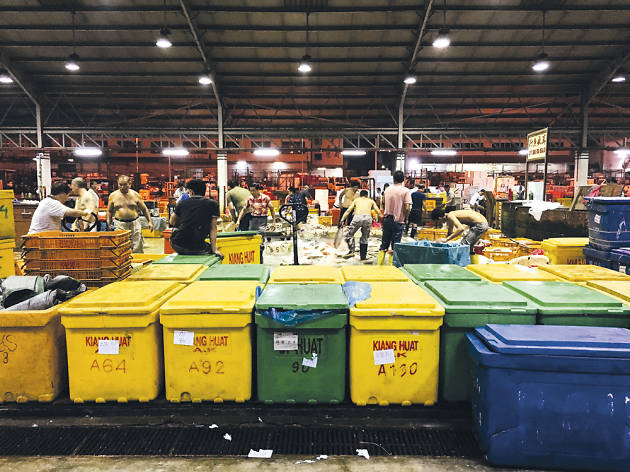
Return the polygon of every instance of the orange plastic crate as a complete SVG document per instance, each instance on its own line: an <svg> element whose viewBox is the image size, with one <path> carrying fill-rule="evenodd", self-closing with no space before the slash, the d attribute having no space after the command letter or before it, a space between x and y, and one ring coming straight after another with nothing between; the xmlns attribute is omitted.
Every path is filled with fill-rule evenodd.
<svg viewBox="0 0 630 472"><path fill-rule="evenodd" d="M59 260L82 259L119 259L128 258L131 254L131 241L128 241L117 247L109 247L98 249L34 249L24 248L22 256L25 261L35 260Z"/></svg>
<svg viewBox="0 0 630 472"><path fill-rule="evenodd" d="M68 270L99 269L115 269L122 268L129 265L131 261L131 253L119 258L103 259L79 259L57 260L48 259L32 260L26 260L25 266L25 270L30 271Z"/></svg>
<svg viewBox="0 0 630 472"><path fill-rule="evenodd" d="M24 236L24 249L91 249L118 248L130 240L131 231L93 232L73 232L49 231Z"/></svg>

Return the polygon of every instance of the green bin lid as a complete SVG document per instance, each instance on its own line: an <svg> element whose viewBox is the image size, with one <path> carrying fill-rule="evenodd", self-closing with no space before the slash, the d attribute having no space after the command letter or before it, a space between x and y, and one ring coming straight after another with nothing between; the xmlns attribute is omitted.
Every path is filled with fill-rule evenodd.
<svg viewBox="0 0 630 472"><path fill-rule="evenodd" d="M486 281L426 281L425 286L445 309L447 315L451 313L487 314L536 314L537 308L524 297L518 295L502 286Z"/></svg>
<svg viewBox="0 0 630 472"><path fill-rule="evenodd" d="M291 309L310 310L349 310L348 301L340 285L336 284L268 284L263 291L256 303L256 310L266 310L270 308L277 308L287 310Z"/></svg>
<svg viewBox="0 0 630 472"><path fill-rule="evenodd" d="M202 281L219 280L252 280L265 284L269 277L270 269L262 264L217 264L202 273L198 280Z"/></svg>
<svg viewBox="0 0 630 472"><path fill-rule="evenodd" d="M447 280L454 281L468 280L473 281L480 280L480 277L473 273L459 266L450 264L407 264L402 267L415 282L422 282L430 280Z"/></svg>
<svg viewBox="0 0 630 472"><path fill-rule="evenodd" d="M502 285L511 289L527 298L537 305L539 314L544 315L572 315L576 314L593 315L630 315L630 306L624 304L619 300L581 285L574 284L569 282L522 281L504 282Z"/></svg>
<svg viewBox="0 0 630 472"><path fill-rule="evenodd" d="M260 234L258 231L238 231L236 232L223 232L217 233L217 238L242 237L247 236L252 236Z"/></svg>
<svg viewBox="0 0 630 472"><path fill-rule="evenodd" d="M213 266L221 260L217 256L208 254L204 255L186 255L170 254L158 260L154 261L154 264L200 264L208 266Z"/></svg>

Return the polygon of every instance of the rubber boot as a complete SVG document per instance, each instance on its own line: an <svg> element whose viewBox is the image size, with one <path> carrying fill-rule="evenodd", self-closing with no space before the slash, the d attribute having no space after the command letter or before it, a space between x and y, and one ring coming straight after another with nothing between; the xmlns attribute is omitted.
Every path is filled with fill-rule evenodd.
<svg viewBox="0 0 630 472"><path fill-rule="evenodd" d="M366 261L367 257L368 244L360 244L360 259L364 261L365 259Z"/></svg>
<svg viewBox="0 0 630 472"><path fill-rule="evenodd" d="M388 252L388 265L393 265L393 260L394 254L393 250L390 249Z"/></svg>
<svg viewBox="0 0 630 472"><path fill-rule="evenodd" d="M415 240L417 236L417 228L415 227L411 230L410 237Z"/></svg>
<svg viewBox="0 0 630 472"><path fill-rule="evenodd" d="M384 265L385 258L386 254L386 251L380 251L378 252L377 261L377 265Z"/></svg>

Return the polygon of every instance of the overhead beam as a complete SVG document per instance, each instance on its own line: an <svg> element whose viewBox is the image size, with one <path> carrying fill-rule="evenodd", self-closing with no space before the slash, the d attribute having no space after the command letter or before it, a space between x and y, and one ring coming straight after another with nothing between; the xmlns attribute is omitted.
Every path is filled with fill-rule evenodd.
<svg viewBox="0 0 630 472"><path fill-rule="evenodd" d="M0 64L8 73L15 82L36 106L40 106L41 102L39 95L35 88L24 76L20 69L15 65L6 52L0 50Z"/></svg>
<svg viewBox="0 0 630 472"><path fill-rule="evenodd" d="M597 75L588 85L585 89L583 96L583 106L588 107L592 101L609 82L626 61L630 60L630 46L628 46Z"/></svg>

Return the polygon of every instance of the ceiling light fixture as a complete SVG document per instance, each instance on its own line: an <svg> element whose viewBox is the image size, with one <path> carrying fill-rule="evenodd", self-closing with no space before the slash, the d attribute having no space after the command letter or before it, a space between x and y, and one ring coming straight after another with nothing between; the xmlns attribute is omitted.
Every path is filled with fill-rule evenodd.
<svg viewBox="0 0 630 472"><path fill-rule="evenodd" d="M540 55L538 55L532 64L532 69L536 72L543 72L549 69L550 63L548 59L548 56L545 52L545 23L546 13L543 9L542 14L542 50Z"/></svg>
<svg viewBox="0 0 630 472"><path fill-rule="evenodd" d="M447 9L446 4L446 0L444 0L443 5L443 15L442 28L438 31L438 35L432 43L433 47L435 47L439 49L443 49L449 47L451 43L449 35L449 31L446 27L446 13Z"/></svg>
<svg viewBox="0 0 630 472"><path fill-rule="evenodd" d="M102 155L102 150L97 147L82 146L75 148L73 152L75 156L80 157L98 157Z"/></svg>
<svg viewBox="0 0 630 472"><path fill-rule="evenodd" d="M357 156L363 156L367 155L365 150L353 148L354 149L345 149L340 152L344 156L352 156L350 157Z"/></svg>
<svg viewBox="0 0 630 472"><path fill-rule="evenodd" d="M181 147L167 147L169 148L163 148L161 153L165 156L172 157L184 157L189 155L189 151L185 148Z"/></svg>
<svg viewBox="0 0 630 472"><path fill-rule="evenodd" d="M612 78L612 82L615 83L621 83L626 81L626 77L623 75L617 75Z"/></svg>
<svg viewBox="0 0 630 472"><path fill-rule="evenodd" d="M200 75L198 80L200 84L205 86L213 83L212 79L208 73L203 73L205 74Z"/></svg>
<svg viewBox="0 0 630 472"><path fill-rule="evenodd" d="M435 149L431 151L431 155L440 157L455 156L457 153L457 151L452 149Z"/></svg>
<svg viewBox="0 0 630 472"><path fill-rule="evenodd" d="M415 84L417 81L416 77L410 74L406 76L403 81L405 84L410 85Z"/></svg>
<svg viewBox="0 0 630 472"><path fill-rule="evenodd" d="M169 36L171 32L168 27L164 27L160 29L160 34L156 41L156 46L160 48L169 48L172 46L172 42L170 41Z"/></svg>
<svg viewBox="0 0 630 472"><path fill-rule="evenodd" d="M309 41L309 17L310 13L308 10L306 13L306 44L305 53L300 62L298 66L298 71L303 74L306 74L312 71L311 61L311 57L308 53Z"/></svg>
<svg viewBox="0 0 630 472"><path fill-rule="evenodd" d="M236 166L237 169L240 170L245 170L247 169L248 165L246 161L237 161Z"/></svg>
<svg viewBox="0 0 630 472"><path fill-rule="evenodd" d="M626 156L630 155L630 149L626 148L619 148L614 151L615 154L622 157L626 157Z"/></svg>
<svg viewBox="0 0 630 472"><path fill-rule="evenodd" d="M253 152L254 155L260 157L275 157L279 155L280 151L276 148L271 147L267 148L262 147L255 149Z"/></svg>
<svg viewBox="0 0 630 472"><path fill-rule="evenodd" d="M5 84L9 84L13 83L13 79L7 74L0 74L0 83Z"/></svg>
<svg viewBox="0 0 630 472"><path fill-rule="evenodd" d="M80 69L79 60L79 56L76 52L76 40L75 42L76 27L75 20L76 12L72 10L72 37L73 51L68 57L65 63L65 67L68 71L75 72Z"/></svg>
<svg viewBox="0 0 630 472"><path fill-rule="evenodd" d="M522 156L528 155L528 149L524 148L518 151L519 155L524 155Z"/></svg>

